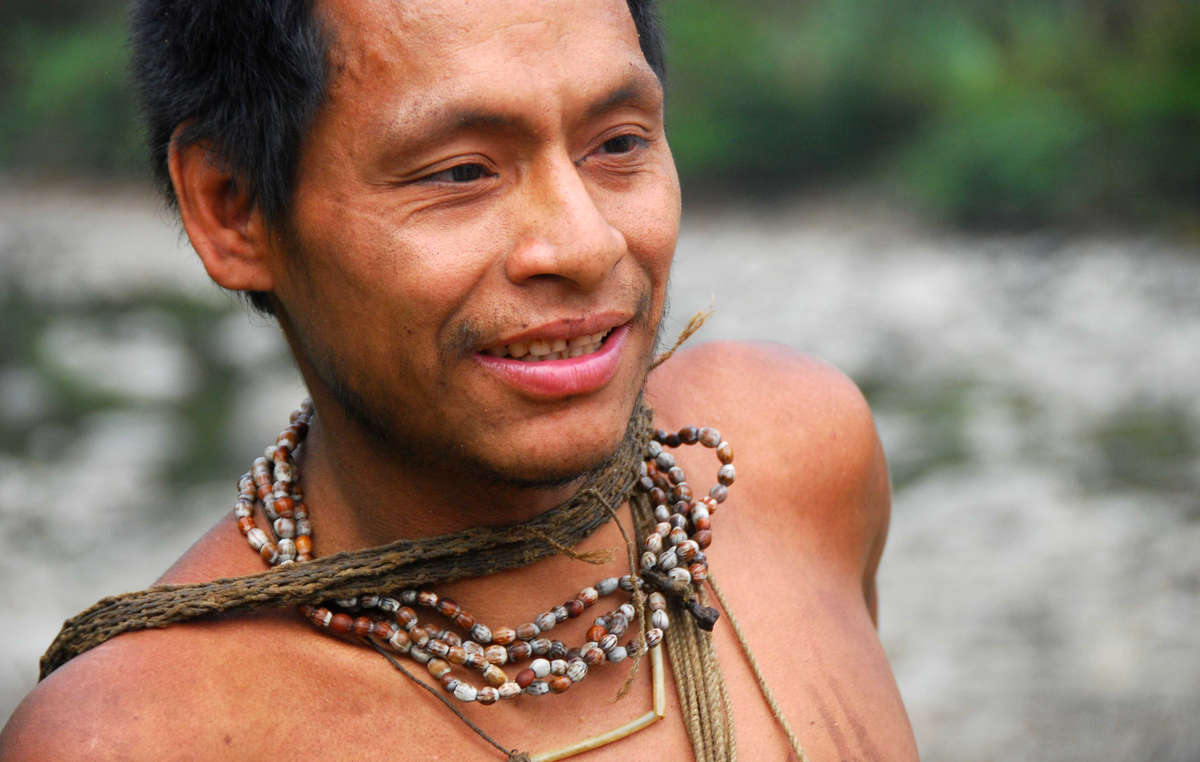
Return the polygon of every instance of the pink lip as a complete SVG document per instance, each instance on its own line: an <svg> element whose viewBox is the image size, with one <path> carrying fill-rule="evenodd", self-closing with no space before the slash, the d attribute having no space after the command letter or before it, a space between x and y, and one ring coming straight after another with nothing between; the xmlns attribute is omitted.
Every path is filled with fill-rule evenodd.
<svg viewBox="0 0 1200 762"><path fill-rule="evenodd" d="M532 395L540 397L564 397L589 393L606 385L616 373L619 363L621 351L631 328L627 323L612 330L598 351L573 358L530 362L478 353L474 355L476 361L485 368L499 375L510 384Z"/></svg>

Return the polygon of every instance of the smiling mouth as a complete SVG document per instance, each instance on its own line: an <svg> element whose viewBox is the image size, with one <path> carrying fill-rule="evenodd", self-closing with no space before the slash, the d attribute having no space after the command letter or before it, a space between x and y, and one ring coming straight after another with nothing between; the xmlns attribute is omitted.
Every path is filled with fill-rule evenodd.
<svg viewBox="0 0 1200 762"><path fill-rule="evenodd" d="M605 340L615 329L608 329L596 333L579 335L574 337L549 340L537 340L514 342L510 344L484 349L483 353L490 356L517 360L534 363L550 360L558 360L578 357L599 351Z"/></svg>

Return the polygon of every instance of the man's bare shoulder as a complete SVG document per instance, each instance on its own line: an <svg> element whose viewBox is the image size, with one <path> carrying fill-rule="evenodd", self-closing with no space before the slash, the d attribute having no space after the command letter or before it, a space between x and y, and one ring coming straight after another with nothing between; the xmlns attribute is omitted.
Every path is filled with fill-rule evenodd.
<svg viewBox="0 0 1200 762"><path fill-rule="evenodd" d="M671 425L694 423L711 425L721 430L734 445L738 475L755 493L771 521L798 527L807 536L819 536L822 544L834 551L830 558L863 580L864 588L870 587L886 533L890 509L890 493L886 463L869 407L855 384L835 367L782 345L764 342L710 342L677 354L651 374L646 393L659 418ZM874 590L865 590L871 600Z"/></svg>
<svg viewBox="0 0 1200 762"><path fill-rule="evenodd" d="M257 707L243 703L247 697L259 695L252 682L260 652L251 648L232 622L126 633L71 660L42 681L18 708L0 737L0 758L7 760L80 759L102 757L108 759L166 759L253 756L260 740L250 733L246 718L255 715ZM219 639L204 630L230 629Z"/></svg>

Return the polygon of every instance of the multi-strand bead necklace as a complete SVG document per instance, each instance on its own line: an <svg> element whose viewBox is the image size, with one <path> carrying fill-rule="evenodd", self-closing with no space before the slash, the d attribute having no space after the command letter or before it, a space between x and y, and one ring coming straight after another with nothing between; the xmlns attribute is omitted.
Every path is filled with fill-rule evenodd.
<svg viewBox="0 0 1200 762"><path fill-rule="evenodd" d="M701 626L711 630L716 613L699 605L691 593L709 577L705 552L712 540L711 519L735 478L732 446L713 428L688 426L674 433L655 430L648 444L635 488L647 493L657 524L642 540L639 573L601 579L561 604L540 613L517 627L489 628L457 602L427 590L406 589L395 595L369 594L322 604L300 606L301 614L316 627L337 634L371 638L388 649L423 664L444 689L461 701L488 705L523 694L562 693L587 676L589 670L607 662L616 663L659 646L670 623L665 593L682 597ZM270 567L312 559L312 529L293 455L307 434L314 411L308 399L291 416L289 424L239 480L235 514L240 532ZM696 498L684 472L667 449L698 443L714 450L722 465L708 494ZM562 641L545 636L560 623L580 616L600 599L623 591L631 598L594 620L581 647L570 648ZM621 646L621 642L639 613L631 601L637 589L647 591L648 621ZM420 621L416 609L430 609L462 632ZM479 673L484 684L480 687L456 673L455 666ZM512 679L502 667L524 664L528 662ZM259 527L254 517L260 510L269 524L267 531Z"/></svg>

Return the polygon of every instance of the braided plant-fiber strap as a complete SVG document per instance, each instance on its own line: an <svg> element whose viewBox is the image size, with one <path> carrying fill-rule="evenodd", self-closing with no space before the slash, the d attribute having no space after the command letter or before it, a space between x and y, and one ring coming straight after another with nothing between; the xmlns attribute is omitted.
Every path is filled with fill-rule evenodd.
<svg viewBox="0 0 1200 762"><path fill-rule="evenodd" d="M469 529L461 532L414 540L401 540L375 548L345 552L299 564L288 564L262 573L195 584L165 585L105 598L64 623L62 629L40 660L40 680L70 659L125 632L162 627L210 615L244 613L440 583L529 565L574 546L611 518L610 507L621 505L638 476L638 467L649 439L652 413L640 398L620 446L611 461L588 477L579 492L560 505L525 522L502 527Z"/></svg>

